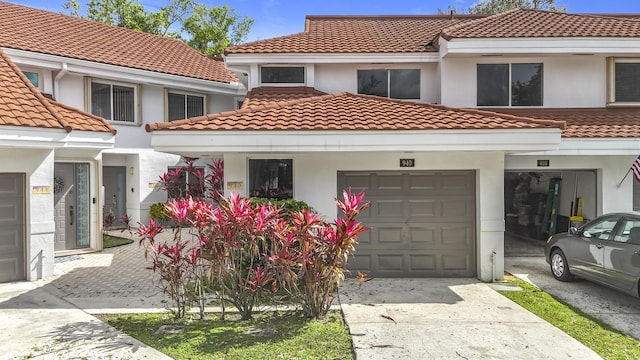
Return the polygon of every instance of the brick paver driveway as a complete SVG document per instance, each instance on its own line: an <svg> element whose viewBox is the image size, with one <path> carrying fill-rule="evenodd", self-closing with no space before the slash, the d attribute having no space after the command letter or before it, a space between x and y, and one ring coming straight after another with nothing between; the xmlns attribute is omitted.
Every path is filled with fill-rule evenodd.
<svg viewBox="0 0 640 360"><path fill-rule="evenodd" d="M164 308L168 299L162 293L157 281L158 277L151 270L145 269L150 265L150 261L144 258L144 247L139 246L137 240L126 232L114 231L113 236L134 238L134 243L122 246L106 249L100 252L69 256L56 258L55 271L55 276L41 281L48 290L90 313L94 309L107 310L111 309L144 308Z"/></svg>

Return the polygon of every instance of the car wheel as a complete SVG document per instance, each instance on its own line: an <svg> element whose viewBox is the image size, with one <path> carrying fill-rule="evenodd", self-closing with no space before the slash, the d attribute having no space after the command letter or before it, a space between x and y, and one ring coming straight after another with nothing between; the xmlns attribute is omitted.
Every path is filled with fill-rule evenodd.
<svg viewBox="0 0 640 360"><path fill-rule="evenodd" d="M570 281L573 279L573 275L570 273L568 264L566 258L564 254L561 250L557 249L552 252L550 259L550 263L551 271L555 279L562 281Z"/></svg>

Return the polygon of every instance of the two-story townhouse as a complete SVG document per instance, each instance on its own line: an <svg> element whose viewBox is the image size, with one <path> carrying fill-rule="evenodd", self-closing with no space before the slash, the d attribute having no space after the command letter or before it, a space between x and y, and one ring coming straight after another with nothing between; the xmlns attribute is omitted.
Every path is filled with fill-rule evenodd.
<svg viewBox="0 0 640 360"><path fill-rule="evenodd" d="M101 218L112 210L117 222L126 213L134 224L148 221L148 209L154 203L166 201L166 194L156 187L159 177L170 168L181 166L179 156L154 151L144 125L156 121L170 121L236 109L247 90L232 71L226 69L221 58L207 57L177 40L0 1L0 47L23 72L38 90L59 102L106 119L117 131L114 148L106 150L91 171L99 175L92 185L99 187L98 196L92 195L90 207L98 207L99 211L87 215L79 204L59 202L55 203L57 221L78 224L79 218L85 216ZM58 231L55 249L58 254L87 249L100 249L102 245L95 226L90 235L78 232ZM71 173L70 160L83 158L84 154L77 150L68 160L56 161L56 178ZM211 159L202 159L197 165L203 167Z"/></svg>
<svg viewBox="0 0 640 360"><path fill-rule="evenodd" d="M633 209L633 177L624 178L640 151L637 136L640 124L637 95L640 81L637 74L640 24L633 16L591 16L518 9L492 16L308 16L302 33L227 48L225 62L228 68L248 75L249 92L241 110L175 122L149 125L154 149L179 154L214 154L225 158L226 191L237 191L246 196L259 195L266 191L307 201L319 211L332 216L337 211L331 200L346 187L365 190L373 206L361 219L372 229L359 243L350 269L369 271L376 276L476 276L484 281L502 277L505 227L535 238L564 228L572 214L592 218L605 212Z"/></svg>
<svg viewBox="0 0 640 360"><path fill-rule="evenodd" d="M95 202L100 193L98 171L103 151L114 147L116 131L106 120L59 103L44 96L40 92L4 52L0 49L0 165L0 260L0 282L20 280L34 280L53 275L54 265L54 248L59 241L72 240L80 242L69 246L89 247L89 239L95 239L101 221L96 220L101 211ZM65 219L54 213L54 203L67 203L80 216Z"/></svg>

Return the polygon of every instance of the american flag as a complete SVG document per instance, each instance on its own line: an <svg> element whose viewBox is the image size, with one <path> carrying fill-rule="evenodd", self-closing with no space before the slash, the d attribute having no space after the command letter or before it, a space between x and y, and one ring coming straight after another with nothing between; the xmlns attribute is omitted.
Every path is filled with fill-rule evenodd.
<svg viewBox="0 0 640 360"><path fill-rule="evenodd" d="M631 167L632 172L633 170L634 177L636 180L636 181L640 182L640 156L638 156L635 160Z"/></svg>

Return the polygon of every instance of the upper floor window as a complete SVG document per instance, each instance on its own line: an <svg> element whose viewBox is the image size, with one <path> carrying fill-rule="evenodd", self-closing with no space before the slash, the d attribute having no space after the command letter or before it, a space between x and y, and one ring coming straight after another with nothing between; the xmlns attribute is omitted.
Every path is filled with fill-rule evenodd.
<svg viewBox="0 0 640 360"><path fill-rule="evenodd" d="M168 92L167 96L168 112L168 120L171 121L205 115L205 96L189 94L173 92Z"/></svg>
<svg viewBox="0 0 640 360"><path fill-rule="evenodd" d="M90 112L95 115L102 117L110 121L115 121L131 123L135 123L137 118L136 114L137 104L137 94L138 90L136 86L127 84L103 81L91 80L90 85Z"/></svg>
<svg viewBox="0 0 640 360"><path fill-rule="evenodd" d="M520 63L516 64L477 64L477 106L542 106L543 92L543 64L539 63Z"/></svg>
<svg viewBox="0 0 640 360"><path fill-rule="evenodd" d="M358 86L358 94L376 95L383 97L387 97L397 99L420 99L420 69L377 69L373 70L357 70Z"/></svg>
<svg viewBox="0 0 640 360"><path fill-rule="evenodd" d="M23 71L24 74L29 80L36 88L40 88L40 74L37 72L27 71Z"/></svg>
<svg viewBox="0 0 640 360"><path fill-rule="evenodd" d="M613 82L609 87L609 103L640 103L640 59L612 59L609 64L609 71L613 73L609 77Z"/></svg>
<svg viewBox="0 0 640 360"><path fill-rule="evenodd" d="M261 83L286 84L304 84L305 80L304 67L300 66L291 67L279 66L262 66L260 69Z"/></svg>

